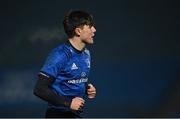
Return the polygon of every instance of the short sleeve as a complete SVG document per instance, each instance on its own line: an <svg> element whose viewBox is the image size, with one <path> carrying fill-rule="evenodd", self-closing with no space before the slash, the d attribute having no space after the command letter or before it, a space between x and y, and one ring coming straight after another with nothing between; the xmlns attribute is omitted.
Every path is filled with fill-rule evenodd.
<svg viewBox="0 0 180 119"><path fill-rule="evenodd" d="M46 73L46 75L49 75L55 78L55 76L56 78L59 71L60 73L60 71L63 67L66 61L67 61L67 57L65 53L63 51L59 51L55 50L56 51L52 51L47 58L45 62L45 63L41 69L41 72Z"/></svg>

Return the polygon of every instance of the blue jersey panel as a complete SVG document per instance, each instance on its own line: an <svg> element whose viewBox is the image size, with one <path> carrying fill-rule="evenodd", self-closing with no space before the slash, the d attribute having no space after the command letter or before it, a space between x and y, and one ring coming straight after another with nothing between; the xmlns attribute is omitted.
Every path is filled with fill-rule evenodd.
<svg viewBox="0 0 180 119"><path fill-rule="evenodd" d="M53 50L48 57L44 65L41 70L43 72L54 77L56 79L55 80L51 88L58 94L61 95L71 97L84 97L85 93L86 84L88 80L88 78L90 67L90 54L88 50L86 49L85 49L81 52L79 52L75 49L72 47L70 43L66 43L64 44L63 44Z"/></svg>
<svg viewBox="0 0 180 119"><path fill-rule="evenodd" d="M59 70L63 67L63 66L67 59L66 54L63 52L61 47L57 48L53 50L52 51L49 55L48 58L47 58L45 63L41 70L42 71L54 77L55 79L58 75Z"/></svg>

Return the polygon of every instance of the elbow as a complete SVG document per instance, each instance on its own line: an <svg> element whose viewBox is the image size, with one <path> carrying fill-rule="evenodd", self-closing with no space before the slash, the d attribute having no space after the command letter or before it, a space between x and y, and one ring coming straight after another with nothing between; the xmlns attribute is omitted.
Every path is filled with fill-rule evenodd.
<svg viewBox="0 0 180 119"><path fill-rule="evenodd" d="M44 99L46 96L46 89L42 87L35 86L34 91L33 89L33 94L39 98Z"/></svg>
<svg viewBox="0 0 180 119"><path fill-rule="evenodd" d="M34 95L39 97L39 90L35 87L33 91L33 93Z"/></svg>
<svg viewBox="0 0 180 119"><path fill-rule="evenodd" d="M45 80L39 79L36 84L34 88L33 93L34 95L40 98L45 98L46 97L48 93L47 94L48 90L48 82L47 81L49 80Z"/></svg>
<svg viewBox="0 0 180 119"><path fill-rule="evenodd" d="M36 96L41 98L42 96L43 91L44 92L42 88L41 88L36 85L33 91L33 94Z"/></svg>

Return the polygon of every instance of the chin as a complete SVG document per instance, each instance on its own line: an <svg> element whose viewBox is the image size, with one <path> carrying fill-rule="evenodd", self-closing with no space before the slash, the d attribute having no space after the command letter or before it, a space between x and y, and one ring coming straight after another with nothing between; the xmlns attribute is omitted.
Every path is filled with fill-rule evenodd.
<svg viewBox="0 0 180 119"><path fill-rule="evenodd" d="M89 44L93 44L95 42L92 41L90 42L87 43Z"/></svg>
<svg viewBox="0 0 180 119"><path fill-rule="evenodd" d="M93 44L94 42L92 39L91 41L87 41L84 43L89 44Z"/></svg>
<svg viewBox="0 0 180 119"><path fill-rule="evenodd" d="M89 42L89 44L93 44L94 42L92 38Z"/></svg>

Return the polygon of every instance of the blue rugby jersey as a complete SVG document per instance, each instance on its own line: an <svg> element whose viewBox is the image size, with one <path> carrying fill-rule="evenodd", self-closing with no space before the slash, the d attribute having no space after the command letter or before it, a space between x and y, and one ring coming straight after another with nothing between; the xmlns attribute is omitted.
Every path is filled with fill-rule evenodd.
<svg viewBox="0 0 180 119"><path fill-rule="evenodd" d="M54 77L55 79L51 87L53 91L60 95L70 97L70 98L79 97L83 98L85 94L86 86L87 80L88 82L88 78L90 67L90 55L89 50L86 49L86 48L81 51L76 50L70 43L71 42L67 42L52 50L47 59L45 63L40 72L44 73L47 75ZM53 107L61 109L67 110L70 108L68 107L62 106L58 107L54 105L49 104L50 107Z"/></svg>

